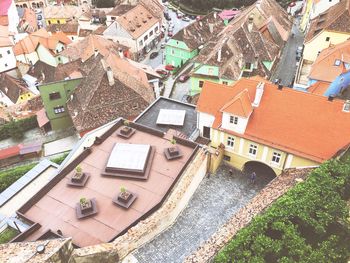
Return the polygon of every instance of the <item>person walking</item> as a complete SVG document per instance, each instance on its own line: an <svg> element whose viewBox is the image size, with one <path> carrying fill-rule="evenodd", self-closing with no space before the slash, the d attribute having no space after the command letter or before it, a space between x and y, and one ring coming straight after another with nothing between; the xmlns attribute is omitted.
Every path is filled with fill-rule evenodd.
<svg viewBox="0 0 350 263"><path fill-rule="evenodd" d="M251 175L250 179L252 184L255 184L256 178L256 173L253 171L251 174Z"/></svg>

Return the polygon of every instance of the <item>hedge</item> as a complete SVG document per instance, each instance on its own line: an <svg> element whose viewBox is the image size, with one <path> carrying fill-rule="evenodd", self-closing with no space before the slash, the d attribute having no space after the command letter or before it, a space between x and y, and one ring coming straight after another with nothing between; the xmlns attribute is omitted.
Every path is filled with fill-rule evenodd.
<svg viewBox="0 0 350 263"><path fill-rule="evenodd" d="M4 171L0 171L0 193L10 186L13 183L29 171L35 166L39 163L37 162L33 163L15 167ZM52 158L51 161L59 165L63 162L63 160L67 157L68 153L66 153L58 157Z"/></svg>
<svg viewBox="0 0 350 263"><path fill-rule="evenodd" d="M36 116L32 116L32 117L27 118L9 122L0 126L0 140L3 140L11 137L14 135L22 134L24 132L32 129L38 127Z"/></svg>
<svg viewBox="0 0 350 263"><path fill-rule="evenodd" d="M224 249L215 257L214 262L302 262L308 263L323 262L347 262L350 256L350 225L348 220L349 214L349 208L346 203L350 196L350 158L345 161L332 160L325 163L313 171L305 181L298 184L279 199L261 215L253 219L250 225L240 230Z"/></svg>

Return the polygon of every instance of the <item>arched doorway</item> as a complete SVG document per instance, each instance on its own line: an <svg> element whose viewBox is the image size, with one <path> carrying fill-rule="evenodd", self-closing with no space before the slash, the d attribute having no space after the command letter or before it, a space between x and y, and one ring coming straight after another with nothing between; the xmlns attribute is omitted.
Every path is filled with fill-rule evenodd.
<svg viewBox="0 0 350 263"><path fill-rule="evenodd" d="M248 176L254 172L256 173L256 176L257 180L266 182L267 183L269 182L277 176L273 169L269 166L264 163L256 161L249 161L245 163L242 170Z"/></svg>

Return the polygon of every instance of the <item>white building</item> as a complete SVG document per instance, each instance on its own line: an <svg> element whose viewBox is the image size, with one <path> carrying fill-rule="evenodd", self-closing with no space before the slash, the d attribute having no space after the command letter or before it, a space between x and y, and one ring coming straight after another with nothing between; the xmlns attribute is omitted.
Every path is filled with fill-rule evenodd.
<svg viewBox="0 0 350 263"><path fill-rule="evenodd" d="M0 26L0 73L3 72L10 70L16 67L16 59L13 50L13 45L14 45L7 29L8 28L4 26Z"/></svg>
<svg viewBox="0 0 350 263"><path fill-rule="evenodd" d="M125 14L121 16L106 29L103 34L105 37L128 47L129 47L131 52L134 53L137 59L141 57L146 53L150 51L158 42L159 37L160 33L160 20L151 14L144 6L139 4Z"/></svg>
<svg viewBox="0 0 350 263"><path fill-rule="evenodd" d="M336 4L339 3L339 0L320 0L316 1L316 0L312 2L314 3L313 4L310 13L310 20L313 19L322 13L326 11L331 7Z"/></svg>

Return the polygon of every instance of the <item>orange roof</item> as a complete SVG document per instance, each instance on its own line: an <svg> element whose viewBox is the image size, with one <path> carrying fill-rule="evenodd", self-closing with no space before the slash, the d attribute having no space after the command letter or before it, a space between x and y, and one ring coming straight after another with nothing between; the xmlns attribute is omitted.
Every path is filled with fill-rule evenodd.
<svg viewBox="0 0 350 263"><path fill-rule="evenodd" d="M14 48L14 52L16 56L18 55L25 54L29 54L35 51L39 43L45 47L50 50L55 50L56 47L58 42L60 42L66 45L72 42L63 32L58 32L53 35L51 35L43 28L31 34L15 44Z"/></svg>
<svg viewBox="0 0 350 263"><path fill-rule="evenodd" d="M287 88L280 90L277 89L276 85L266 82L264 88L264 92L259 107L254 109L249 119L247 127L244 134L235 134L241 137L285 151L314 161L319 162L332 158L336 153L350 142L350 113L342 111L344 102L340 100L328 101L326 97L307 93ZM221 116L220 109L229 101L247 88L250 97L254 98L257 86L259 81L248 79L239 79L231 88L224 85L205 82L197 105L197 111L207 113L216 117L212 128L221 129ZM226 132L234 134L231 130Z"/></svg>
<svg viewBox="0 0 350 263"><path fill-rule="evenodd" d="M249 94L247 89L245 89L230 101L222 107L221 111L224 112L231 113L237 116L248 118L252 112L253 110L252 103L250 99Z"/></svg>
<svg viewBox="0 0 350 263"><path fill-rule="evenodd" d="M146 32L148 30L154 25L158 22L158 19L151 14L145 7L140 4L139 4L123 15L118 18L117 21L134 39L136 39Z"/></svg>
<svg viewBox="0 0 350 263"><path fill-rule="evenodd" d="M313 84L308 88L308 92L311 93L319 95L323 95L329 87L330 83L321 81L317 81L317 82Z"/></svg>
<svg viewBox="0 0 350 263"><path fill-rule="evenodd" d="M350 64L350 40L347 41L323 50L321 52L312 66L309 76L310 79L318 80L322 81L331 82L337 77L341 74L343 69L341 65L335 65L335 61L338 60L343 61Z"/></svg>
<svg viewBox="0 0 350 263"><path fill-rule="evenodd" d="M8 24L8 16L2 15L4 16L0 16L0 25L4 26L8 26L9 22Z"/></svg>

